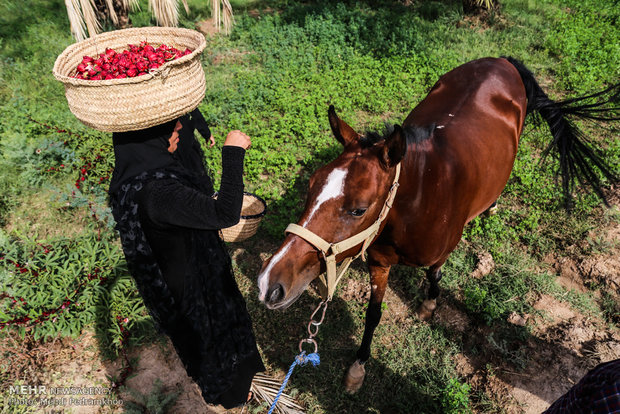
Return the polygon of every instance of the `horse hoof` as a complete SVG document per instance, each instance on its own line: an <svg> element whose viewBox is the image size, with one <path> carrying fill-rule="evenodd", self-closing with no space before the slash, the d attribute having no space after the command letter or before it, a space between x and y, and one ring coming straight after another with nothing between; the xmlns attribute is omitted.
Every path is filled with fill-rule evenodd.
<svg viewBox="0 0 620 414"><path fill-rule="evenodd" d="M365 369L363 364L357 359L351 366L348 371L344 383L345 389L347 393L352 394L356 393L361 387L363 383L365 376Z"/></svg>
<svg viewBox="0 0 620 414"><path fill-rule="evenodd" d="M487 209L486 212L485 211L487 217L493 216L497 214L498 212L498 207L496 201L492 206Z"/></svg>
<svg viewBox="0 0 620 414"><path fill-rule="evenodd" d="M416 312L419 319L423 321L429 321L432 317L436 308L436 300L427 299L423 301L423 302L419 307Z"/></svg>

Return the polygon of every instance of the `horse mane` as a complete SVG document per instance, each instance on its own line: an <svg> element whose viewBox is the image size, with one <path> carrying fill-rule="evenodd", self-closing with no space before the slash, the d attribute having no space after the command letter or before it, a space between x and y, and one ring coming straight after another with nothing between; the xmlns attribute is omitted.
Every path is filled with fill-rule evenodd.
<svg viewBox="0 0 620 414"><path fill-rule="evenodd" d="M420 143L430 138L435 128L435 123L423 127L415 125L411 125L403 126L402 129L408 146L412 144ZM383 141L392 134L395 128L393 124L385 123L384 127L382 131L367 131L359 140L360 145L364 148L368 148L374 146L374 145Z"/></svg>

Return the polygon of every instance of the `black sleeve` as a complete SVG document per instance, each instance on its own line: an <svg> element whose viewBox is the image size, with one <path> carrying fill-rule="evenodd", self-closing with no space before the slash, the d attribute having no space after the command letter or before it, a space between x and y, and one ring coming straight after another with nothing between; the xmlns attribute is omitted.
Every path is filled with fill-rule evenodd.
<svg viewBox="0 0 620 414"><path fill-rule="evenodd" d="M238 223L240 216L243 199L243 162L245 150L239 147L225 146L222 151L222 176L220 190L217 200L213 199L210 194L206 194L184 185L175 179L165 179L152 181L140 191L139 204L142 214L146 214L155 225L165 227L172 225L182 227L204 229L219 229L229 227Z"/></svg>

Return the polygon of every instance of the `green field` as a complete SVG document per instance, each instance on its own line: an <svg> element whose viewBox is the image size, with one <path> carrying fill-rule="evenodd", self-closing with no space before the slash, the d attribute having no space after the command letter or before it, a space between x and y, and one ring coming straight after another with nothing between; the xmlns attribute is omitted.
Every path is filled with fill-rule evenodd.
<svg viewBox="0 0 620 414"><path fill-rule="evenodd" d="M241 129L253 138L245 167L245 187L266 199L269 211L254 239L231 246L238 282L246 298L269 373L282 379L293 359L318 295L312 290L285 312L271 312L258 302L256 280L262 261L277 249L287 223L296 221L303 208L310 173L337 156L341 149L328 128L327 107L333 103L341 118L359 131L381 128L384 123L400 123L441 75L458 65L479 57L509 55L527 64L551 98L566 98L600 90L620 80L620 9L615 0L502 0L500 10L480 17L464 16L460 1L307 1L233 1L236 22L231 36L209 37L202 60L207 78L206 96L200 107L219 144L206 150L207 162L217 181L223 138L230 129ZM620 222L618 189L605 181L612 208L605 208L595 195L579 190L573 212L564 212L553 156L541 161L541 153L551 139L546 126L527 121L513 172L494 216L477 218L466 227L462 242L444 267L440 312L430 324L416 320L413 311L424 295L423 269L393 268L382 322L377 329L365 384L356 396L345 395L341 380L360 342L368 289L366 265L357 263L337 291L318 337L322 365L297 369L288 388L310 413L412 413L520 412L529 409L512 391L518 378L535 383L532 373L548 358L551 371L564 361L542 356L546 350L569 355L580 373L604 360L620 358L620 300L618 227ZM5 408L9 384L47 381L34 364L31 349L43 349L61 338L79 338L87 332L95 334L98 354L109 362L156 341L153 326L128 274L105 196L114 162L110 135L87 128L69 112L62 85L50 74L56 57L72 42L64 3L58 0L4 1L0 5L0 258L0 412L28 412L17 407ZM579 124L616 172L620 173L619 123ZM189 0L191 15L181 12L181 26L190 28L210 16L208 1ZM146 1L131 17L134 26L153 25ZM539 305L545 300L565 306L574 317L556 320L551 310ZM577 323L592 333L580 342L560 339ZM495 266L488 274L471 277L482 258L491 256ZM588 342L594 338L617 350L607 354ZM530 318L524 327L507 321L512 313ZM543 399L549 397L531 386L529 392ZM265 406L253 405L250 412L267 412ZM564 283L571 268L575 284ZM463 358L474 368L462 369Z"/></svg>

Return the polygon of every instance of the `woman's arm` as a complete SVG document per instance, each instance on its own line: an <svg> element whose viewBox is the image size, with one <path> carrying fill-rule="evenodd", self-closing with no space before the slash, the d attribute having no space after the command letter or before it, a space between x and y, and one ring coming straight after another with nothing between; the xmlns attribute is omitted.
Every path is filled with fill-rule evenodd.
<svg viewBox="0 0 620 414"><path fill-rule="evenodd" d="M232 146L228 145L223 147L222 154L222 174L220 190L216 201L210 196L187 186L174 179L155 180L146 185L140 192L138 201L142 214L146 214L149 219L156 225L165 227L170 226L204 229L217 229L229 227L238 223L240 216L243 199L243 164L245 149L239 146Z"/></svg>

